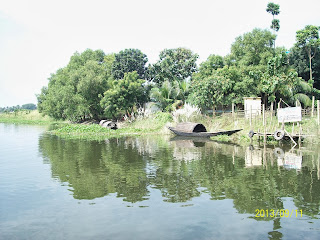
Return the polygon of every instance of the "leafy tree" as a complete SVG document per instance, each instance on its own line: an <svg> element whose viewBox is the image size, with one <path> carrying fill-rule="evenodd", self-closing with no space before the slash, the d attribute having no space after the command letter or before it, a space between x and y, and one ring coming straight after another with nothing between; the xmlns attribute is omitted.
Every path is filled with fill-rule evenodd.
<svg viewBox="0 0 320 240"><path fill-rule="evenodd" d="M21 106L19 105L15 105L17 106L10 106L12 107L7 106L7 107L0 108L0 112L7 112L5 113L10 112L15 112L20 110L21 108Z"/></svg>
<svg viewBox="0 0 320 240"><path fill-rule="evenodd" d="M235 41L231 47L231 53L226 59L228 65L245 66L254 66L258 69L264 71L266 70L267 62L270 57L273 57L274 50L272 46L275 40L275 35L270 32L271 31L258 29L256 27L252 32L246 33L242 36L237 37Z"/></svg>
<svg viewBox="0 0 320 240"><path fill-rule="evenodd" d="M146 90L142 84L146 81L139 79L139 74L136 71L128 73L125 73L123 79L113 81L110 88L105 92L103 97L101 100L101 105L106 115L113 118L117 118L115 116L129 114L133 112L135 106L140 105L140 106L147 101L147 94Z"/></svg>
<svg viewBox="0 0 320 240"><path fill-rule="evenodd" d="M104 66L108 76L112 76L112 69L115 59L115 55L116 54L113 53L105 55L103 63Z"/></svg>
<svg viewBox="0 0 320 240"><path fill-rule="evenodd" d="M35 110L37 108L35 104L31 103L27 103L29 104L23 104L21 107L21 109L31 110Z"/></svg>
<svg viewBox="0 0 320 240"><path fill-rule="evenodd" d="M219 68L223 68L225 64L224 65L224 61L223 57L216 55L213 54L209 56L206 61L202 62L200 65L199 72L201 72L201 74L206 76L211 75L213 71L218 69Z"/></svg>
<svg viewBox="0 0 320 240"><path fill-rule="evenodd" d="M103 115L103 110L100 105L101 95L105 92L108 87L108 79L111 77L108 74L107 65L104 64L105 54L100 50L93 51L89 49L80 54L76 52L70 59L69 64L50 76L48 87L43 87L39 96L38 94L38 107L39 111L57 119L67 119L73 121L77 121L94 118L94 119L98 119Z"/></svg>
<svg viewBox="0 0 320 240"><path fill-rule="evenodd" d="M166 81L172 82L176 81L180 82L189 78L191 78L192 74L197 71L197 67L196 62L198 58L198 54L193 53L191 50L183 48L177 48L175 49L166 49L160 52L159 59L155 64L149 66L148 71L148 80L156 83L161 84Z"/></svg>
<svg viewBox="0 0 320 240"><path fill-rule="evenodd" d="M294 47L290 49L289 56L289 60L290 66L296 70L300 78L301 76L307 82L310 78L310 72L308 55L304 48L300 48L296 46L294 46ZM320 54L316 54L312 60L312 75L314 82L314 86L316 89L320 89Z"/></svg>
<svg viewBox="0 0 320 240"><path fill-rule="evenodd" d="M144 79L145 75L146 68L145 66L148 60L147 56L137 49L125 49L116 54L115 53L115 58L112 65L112 74L114 79L123 79L125 74L126 73L135 71L137 72L140 79Z"/></svg>
<svg viewBox="0 0 320 240"><path fill-rule="evenodd" d="M202 109L202 111L208 109L214 109L219 105L229 105L233 102L238 103L242 102L244 96L248 94L249 89L243 81L248 81L248 78L243 78L241 73L238 68L231 66L232 67L225 66L225 67L212 72L212 75L204 76L201 71L193 75L193 80L191 86L190 94L188 99L191 103L196 105Z"/></svg>
<svg viewBox="0 0 320 240"><path fill-rule="evenodd" d="M267 71L262 74L260 82L258 86L258 91L260 95L261 95L266 105L268 99L270 103L271 102L275 101L276 97L284 99L289 103L294 104L297 99L306 106L310 106L310 99L308 93L312 92L312 88L303 81L298 77L298 73L288 65L288 59L284 49L274 57L269 59Z"/></svg>
<svg viewBox="0 0 320 240"><path fill-rule="evenodd" d="M295 46L299 48L304 48L307 53L309 61L309 72L310 74L309 83L313 86L314 81L312 75L312 60L315 56L317 51L318 51L320 46L319 31L320 27L319 26L307 25L304 29L300 30L297 31L296 36L296 42Z"/></svg>

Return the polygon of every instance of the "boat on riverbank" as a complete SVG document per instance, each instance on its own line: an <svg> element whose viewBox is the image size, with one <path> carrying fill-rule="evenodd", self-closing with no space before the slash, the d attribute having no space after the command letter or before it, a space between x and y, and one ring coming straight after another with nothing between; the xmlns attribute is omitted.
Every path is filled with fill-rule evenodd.
<svg viewBox="0 0 320 240"><path fill-rule="evenodd" d="M229 130L223 130L216 132L208 132L203 124L197 123L186 122L184 123L180 123L175 127L168 127L172 132L179 136L192 137L204 137L202 138L223 135L227 135L229 136L233 134L242 130L243 129Z"/></svg>

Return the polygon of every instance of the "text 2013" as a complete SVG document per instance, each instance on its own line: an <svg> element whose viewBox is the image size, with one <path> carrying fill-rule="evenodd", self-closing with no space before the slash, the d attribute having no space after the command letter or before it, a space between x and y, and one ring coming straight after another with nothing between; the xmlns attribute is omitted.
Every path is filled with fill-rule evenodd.
<svg viewBox="0 0 320 240"><path fill-rule="evenodd" d="M276 210L272 209L256 209L255 212L255 217L272 217L270 218L282 217L280 218L284 217L288 218L289 217L302 217L302 210L296 210L280 209Z"/></svg>

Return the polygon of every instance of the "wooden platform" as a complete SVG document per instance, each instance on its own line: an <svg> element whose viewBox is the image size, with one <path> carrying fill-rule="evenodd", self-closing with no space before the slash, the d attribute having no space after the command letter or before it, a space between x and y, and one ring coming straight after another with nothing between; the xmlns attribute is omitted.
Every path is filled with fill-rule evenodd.
<svg viewBox="0 0 320 240"><path fill-rule="evenodd" d="M303 139L308 136L307 135L301 134L302 135L296 134L291 134L291 132L289 137L289 135L286 134L286 132L282 139L285 140L290 140L290 137L291 136L295 141L300 139L299 138L299 136L302 140ZM259 137L265 137L263 136L272 137L274 138L274 134L276 133L272 132L274 133L266 132L268 133L258 132L253 132L253 136L256 135Z"/></svg>

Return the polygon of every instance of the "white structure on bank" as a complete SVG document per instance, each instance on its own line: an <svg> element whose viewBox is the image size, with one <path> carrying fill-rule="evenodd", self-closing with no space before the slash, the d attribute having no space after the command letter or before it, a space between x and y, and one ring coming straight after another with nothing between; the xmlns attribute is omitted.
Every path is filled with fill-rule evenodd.
<svg viewBox="0 0 320 240"><path fill-rule="evenodd" d="M246 118L250 118L250 116L254 117L260 115L261 115L261 98L259 97L244 97L244 106L245 116Z"/></svg>

